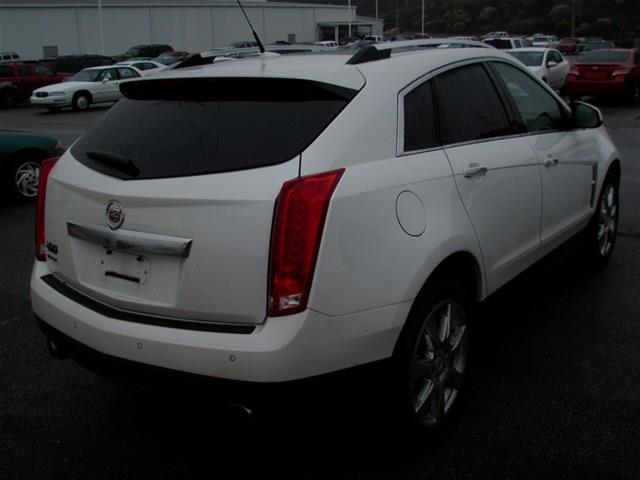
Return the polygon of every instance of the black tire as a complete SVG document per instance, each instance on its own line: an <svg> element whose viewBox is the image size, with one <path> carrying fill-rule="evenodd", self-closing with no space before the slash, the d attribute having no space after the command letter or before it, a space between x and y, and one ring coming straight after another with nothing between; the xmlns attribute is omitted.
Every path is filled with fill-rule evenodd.
<svg viewBox="0 0 640 480"><path fill-rule="evenodd" d="M10 162L6 172L5 180L6 190L10 199L18 202L33 201L37 196L38 183L40 168L40 163L43 157L35 153L24 153Z"/></svg>
<svg viewBox="0 0 640 480"><path fill-rule="evenodd" d="M90 107L91 103L91 99L89 94L84 92L79 92L74 95L72 102L72 108L77 111L82 111L86 110Z"/></svg>
<svg viewBox="0 0 640 480"><path fill-rule="evenodd" d="M458 403L463 384L464 376L468 374L469 341L471 334L473 301L464 284L452 275L441 275L431 280L416 300L396 347L392 364L391 380L393 397L391 404L394 411L392 416L404 430L421 437L430 437L436 434L448 423ZM448 314L449 321L448 335L444 335L444 324Z"/></svg>
<svg viewBox="0 0 640 480"><path fill-rule="evenodd" d="M626 105L632 107L640 104L640 82L635 82L630 89L629 93L625 97L624 101Z"/></svg>
<svg viewBox="0 0 640 480"><path fill-rule="evenodd" d="M614 249L618 230L619 212L619 182L614 175L609 172L605 178L597 204L595 212L587 229L584 247L584 255L588 261L588 265L594 270L602 269L609 261Z"/></svg>
<svg viewBox="0 0 640 480"><path fill-rule="evenodd" d="M6 88L0 91L0 107L5 108L11 108L16 106L18 98L16 92L10 88Z"/></svg>

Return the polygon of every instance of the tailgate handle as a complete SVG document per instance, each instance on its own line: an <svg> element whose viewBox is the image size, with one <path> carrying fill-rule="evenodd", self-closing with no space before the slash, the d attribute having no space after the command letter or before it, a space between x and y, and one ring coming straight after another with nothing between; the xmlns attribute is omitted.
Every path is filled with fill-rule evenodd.
<svg viewBox="0 0 640 480"><path fill-rule="evenodd" d="M173 256L185 258L189 256L192 243L192 239L136 231L128 230L120 230L114 231L105 226L89 224L82 224L67 222L67 231L69 235L101 246L107 249L133 254L143 254Z"/></svg>

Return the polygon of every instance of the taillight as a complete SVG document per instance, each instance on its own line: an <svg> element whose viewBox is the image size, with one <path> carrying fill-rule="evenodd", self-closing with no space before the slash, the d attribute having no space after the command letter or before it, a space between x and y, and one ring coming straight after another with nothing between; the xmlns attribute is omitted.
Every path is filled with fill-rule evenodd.
<svg viewBox="0 0 640 480"><path fill-rule="evenodd" d="M36 215L35 243L36 251L36 259L39 261L46 261L46 255L45 222L45 204L47 184L48 178L54 166L58 159L57 157L42 161L40 165L40 169L37 200Z"/></svg>
<svg viewBox="0 0 640 480"><path fill-rule="evenodd" d="M618 69L614 70L611 74L612 77L619 76L629 75L631 72L631 70L626 68L621 68L623 69Z"/></svg>
<svg viewBox="0 0 640 480"><path fill-rule="evenodd" d="M271 242L269 280L269 297L268 314L273 317L297 313L306 309L320 243L330 199L345 169L340 169L316 175L301 177L284 183L276 202Z"/></svg>
<svg viewBox="0 0 640 480"><path fill-rule="evenodd" d="M580 73L578 68L577 67L573 67L569 69L568 75L579 76L580 76Z"/></svg>

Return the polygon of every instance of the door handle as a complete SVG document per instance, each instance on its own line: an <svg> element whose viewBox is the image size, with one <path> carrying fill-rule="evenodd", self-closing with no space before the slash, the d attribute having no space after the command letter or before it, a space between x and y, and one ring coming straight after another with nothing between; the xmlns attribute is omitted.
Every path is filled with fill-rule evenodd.
<svg viewBox="0 0 640 480"><path fill-rule="evenodd" d="M473 177L477 175L483 175L487 173L489 168L481 166L480 165L476 163L472 163L463 171L464 177L469 178Z"/></svg>
<svg viewBox="0 0 640 480"><path fill-rule="evenodd" d="M559 159L555 158L549 158L543 161L545 167L550 168L558 164L559 163Z"/></svg>

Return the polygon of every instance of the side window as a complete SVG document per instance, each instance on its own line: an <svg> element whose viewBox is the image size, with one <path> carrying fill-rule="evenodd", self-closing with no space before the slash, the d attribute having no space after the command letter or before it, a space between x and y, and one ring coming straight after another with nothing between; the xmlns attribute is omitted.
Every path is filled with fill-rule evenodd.
<svg viewBox="0 0 640 480"><path fill-rule="evenodd" d="M31 68L30 68L26 65L18 65L18 68L19 76L24 77L28 77L32 75L32 73Z"/></svg>
<svg viewBox="0 0 640 480"><path fill-rule="evenodd" d="M109 81L116 80L116 71L113 69L109 69L105 70L101 80L105 80Z"/></svg>
<svg viewBox="0 0 640 480"><path fill-rule="evenodd" d="M9 65L4 66L0 65L0 77L12 77L14 74L12 67Z"/></svg>
<svg viewBox="0 0 640 480"><path fill-rule="evenodd" d="M139 76L135 71L129 68L118 68L118 73L121 79L124 79L135 78Z"/></svg>
<svg viewBox="0 0 640 480"><path fill-rule="evenodd" d="M36 66L35 67L35 71L37 75L44 76L53 76L54 72L47 67L42 65L38 65Z"/></svg>
<svg viewBox="0 0 640 480"><path fill-rule="evenodd" d="M404 96L403 102L404 112L404 152L426 149L434 147L438 145L437 139L435 115L431 82L425 82Z"/></svg>
<svg viewBox="0 0 640 480"><path fill-rule="evenodd" d="M497 62L493 64L499 75L505 84L521 116L527 131L531 132L562 129L564 122L564 116L558 102L540 85L526 74L513 66Z"/></svg>
<svg viewBox="0 0 640 480"><path fill-rule="evenodd" d="M447 144L469 141L500 136L511 133L512 129L504 106L495 88L483 66L479 64L475 64L446 72L436 77L436 92L437 92L441 142Z"/></svg>

